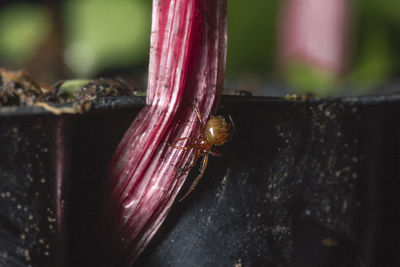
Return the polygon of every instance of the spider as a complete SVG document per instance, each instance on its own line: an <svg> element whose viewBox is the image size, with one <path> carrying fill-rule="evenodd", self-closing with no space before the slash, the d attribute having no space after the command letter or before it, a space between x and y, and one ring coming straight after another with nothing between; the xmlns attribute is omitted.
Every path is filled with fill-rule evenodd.
<svg viewBox="0 0 400 267"><path fill-rule="evenodd" d="M194 159L190 166L182 170L183 173L190 171L196 164L200 156L203 157L199 174L196 178L187 192L179 201L184 200L194 189L204 174L208 161L208 155L217 156L222 156L222 153L213 147L222 145L227 142L232 134L231 132L231 128L226 119L221 116L210 116L208 120L204 123L203 119L197 107L193 103L192 105L196 112L198 120L200 121L200 134L197 138L191 137L185 137L177 139L175 143L185 140L189 140L190 143L185 147L168 144L171 148L186 150L191 149L195 149L195 154ZM230 115L229 117L234 133L235 129L235 126Z"/></svg>

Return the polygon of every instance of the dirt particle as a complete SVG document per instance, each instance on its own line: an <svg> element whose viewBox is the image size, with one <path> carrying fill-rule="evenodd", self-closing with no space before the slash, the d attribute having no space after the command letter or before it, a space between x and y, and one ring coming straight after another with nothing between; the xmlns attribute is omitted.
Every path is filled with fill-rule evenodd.
<svg viewBox="0 0 400 267"><path fill-rule="evenodd" d="M346 200L343 202L342 209L345 210L346 210L348 206L348 204Z"/></svg>
<svg viewBox="0 0 400 267"><path fill-rule="evenodd" d="M324 246L329 247L333 247L337 246L337 241L335 241L330 238L326 238L321 241L321 242Z"/></svg>
<svg viewBox="0 0 400 267"><path fill-rule="evenodd" d="M234 265L234 267L242 267L243 266L242 263L242 259L241 261L240 257Z"/></svg>
<svg viewBox="0 0 400 267"><path fill-rule="evenodd" d="M25 257L27 261L30 261L31 260L29 251L27 248L24 252Z"/></svg>

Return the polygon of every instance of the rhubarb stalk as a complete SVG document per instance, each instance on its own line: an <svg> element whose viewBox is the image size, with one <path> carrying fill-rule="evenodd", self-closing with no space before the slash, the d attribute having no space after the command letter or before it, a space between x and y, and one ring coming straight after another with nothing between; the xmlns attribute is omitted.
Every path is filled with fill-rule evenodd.
<svg viewBox="0 0 400 267"><path fill-rule="evenodd" d="M217 106L224 78L226 51L226 0L153 0L153 7L149 72L146 105L137 116L121 140L111 161L105 196L106 202L104 209L108 235L107 250L109 258L107 263L123 266L130 266L152 238L163 222L188 174L179 171L193 160L194 151L171 148L168 144L181 137L198 137L200 128L192 103L196 105L205 119ZM185 145L184 141L179 145Z"/></svg>

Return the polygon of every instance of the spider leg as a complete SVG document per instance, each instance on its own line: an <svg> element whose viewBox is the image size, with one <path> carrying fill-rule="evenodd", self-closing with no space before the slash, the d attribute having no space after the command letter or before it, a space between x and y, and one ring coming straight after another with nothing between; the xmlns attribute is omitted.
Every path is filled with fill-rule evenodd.
<svg viewBox="0 0 400 267"><path fill-rule="evenodd" d="M235 134L236 130L235 124L230 114L229 117L232 127L232 132L233 133L229 134L229 138L228 138L227 142L230 142L231 141L234 134Z"/></svg>
<svg viewBox="0 0 400 267"><path fill-rule="evenodd" d="M193 147L195 145L191 144L183 147L184 146L179 146L173 145L169 143L166 144L171 147L176 149L187 150ZM180 138L175 141L175 144L179 142L179 141L188 140L197 140L196 138L190 137L182 137L184 138Z"/></svg>
<svg viewBox="0 0 400 267"><path fill-rule="evenodd" d="M190 167L186 167L186 168L180 170L181 173L185 173L192 169L196 164L199 157L199 153L197 150L194 158L192 162L189 166Z"/></svg>
<svg viewBox="0 0 400 267"><path fill-rule="evenodd" d="M199 111L197 105L196 107L194 103L192 103L192 105L196 112L198 120L200 121L201 127L201 135L204 131L204 126L205 128L204 124L203 119Z"/></svg>
<svg viewBox="0 0 400 267"><path fill-rule="evenodd" d="M168 143L167 145L172 148L177 149L183 150L187 150L192 148L192 146L186 146L184 147L180 146L172 145Z"/></svg>
<svg viewBox="0 0 400 267"><path fill-rule="evenodd" d="M216 156L221 157L222 155L222 153L216 149L214 148L212 149L215 151L210 150L209 152L212 156Z"/></svg>
<svg viewBox="0 0 400 267"><path fill-rule="evenodd" d="M201 167L199 175L196 178L192 184L190 188L184 196L180 199L178 200L180 201L184 200L194 189L198 183L199 181L203 176L207 165L208 159L208 154L206 154L203 159L202 163L202 167Z"/></svg>
<svg viewBox="0 0 400 267"><path fill-rule="evenodd" d="M197 138L191 137L181 137L183 138L179 138L175 140L176 143L180 141L187 140L197 140Z"/></svg>
<svg viewBox="0 0 400 267"><path fill-rule="evenodd" d="M233 133L232 134L236 132L236 129L235 124L230 114L229 117L229 118L232 125L233 131Z"/></svg>

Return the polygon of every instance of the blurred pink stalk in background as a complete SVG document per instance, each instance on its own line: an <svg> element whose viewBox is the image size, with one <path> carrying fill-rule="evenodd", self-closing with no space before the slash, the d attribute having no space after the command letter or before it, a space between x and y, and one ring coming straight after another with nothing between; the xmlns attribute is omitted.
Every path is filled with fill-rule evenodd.
<svg viewBox="0 0 400 267"><path fill-rule="evenodd" d="M104 219L107 227L102 234L108 235L106 244L101 254L106 259L98 264L109 266L130 266L147 245L165 219L187 175L179 170L192 162L193 150L183 150L171 148L167 144L181 137L198 137L200 128L192 103L198 107L204 118L208 117L213 107L217 106L224 79L226 51L226 0L153 0L153 7L149 73L146 105L137 116L121 141L111 161L108 183L105 189L106 198ZM178 143L183 147L187 141Z"/></svg>
<svg viewBox="0 0 400 267"><path fill-rule="evenodd" d="M346 63L346 51L347 45L346 40L348 29L348 17L349 1L345 0L284 0L281 16L279 57L280 63L284 65L293 61L306 63L338 75L344 71Z"/></svg>

